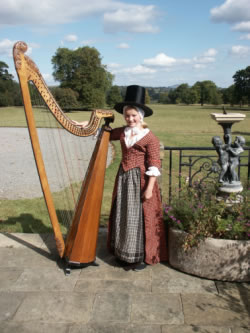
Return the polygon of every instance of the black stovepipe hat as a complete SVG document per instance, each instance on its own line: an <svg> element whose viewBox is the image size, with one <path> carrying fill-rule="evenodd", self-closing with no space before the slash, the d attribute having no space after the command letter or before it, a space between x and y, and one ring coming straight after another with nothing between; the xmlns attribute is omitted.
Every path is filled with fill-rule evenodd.
<svg viewBox="0 0 250 333"><path fill-rule="evenodd" d="M127 87L126 94L124 101L116 104L114 107L115 110L120 113L123 114L123 110L124 106L136 106L142 109L145 113L145 117L151 116L153 114L153 110L147 106L145 104L145 88L137 85L132 85Z"/></svg>

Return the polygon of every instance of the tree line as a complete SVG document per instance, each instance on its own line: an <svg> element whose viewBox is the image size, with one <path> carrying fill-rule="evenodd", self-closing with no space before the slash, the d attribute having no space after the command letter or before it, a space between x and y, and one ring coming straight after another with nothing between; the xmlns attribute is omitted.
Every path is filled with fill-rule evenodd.
<svg viewBox="0 0 250 333"><path fill-rule="evenodd" d="M55 54L52 58L53 70L53 78L60 84L55 87L49 87L56 100L63 109L89 109L102 108L106 106L112 108L115 104L123 99L126 91L126 86L121 86L113 85L114 76L108 71L106 66L102 64L102 59L98 50L93 47L84 46L75 50L71 50L67 48L58 48ZM241 105L245 104L250 105L250 65L244 69L238 70L233 76L234 84L227 88L220 88L212 81L207 80L196 82L192 87L185 83L173 87L146 87L146 104L152 103L171 104L209 104L218 105L220 104ZM18 106L22 105L22 99L19 85L8 71L8 65L0 60L0 106Z"/></svg>
<svg viewBox="0 0 250 333"><path fill-rule="evenodd" d="M22 104L22 100L19 83L17 83L14 79L13 75L8 72L8 65L4 62L0 61L0 107L3 106L21 106Z"/></svg>
<svg viewBox="0 0 250 333"><path fill-rule="evenodd" d="M233 76L234 84L227 88L220 88L212 81L207 80L203 81L198 81L192 86L190 86L186 83L184 83L175 88L168 88L165 92L161 92L157 94L154 92L154 88L149 88L149 93L156 102L164 104L199 104L202 106L205 104L209 104L218 105L222 104L239 105L250 105L250 65L248 67L242 70L237 71Z"/></svg>

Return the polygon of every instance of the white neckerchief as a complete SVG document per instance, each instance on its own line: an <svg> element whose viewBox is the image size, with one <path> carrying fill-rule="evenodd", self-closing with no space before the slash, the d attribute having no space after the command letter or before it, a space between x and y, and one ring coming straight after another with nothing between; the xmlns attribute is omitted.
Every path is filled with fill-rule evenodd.
<svg viewBox="0 0 250 333"><path fill-rule="evenodd" d="M127 148L128 148L132 147L135 143L144 137L145 135L149 133L149 129L147 128L140 129L137 127L132 127L134 128L128 127L127 126L124 130L125 137L125 141ZM133 136L130 135L134 134L133 135Z"/></svg>

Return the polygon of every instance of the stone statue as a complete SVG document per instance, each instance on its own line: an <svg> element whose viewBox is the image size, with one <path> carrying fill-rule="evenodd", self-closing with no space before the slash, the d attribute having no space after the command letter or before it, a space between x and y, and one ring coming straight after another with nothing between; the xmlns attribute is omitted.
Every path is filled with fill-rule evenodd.
<svg viewBox="0 0 250 333"><path fill-rule="evenodd" d="M244 151L243 146L245 143L245 138L241 136L236 136L234 143L232 144L227 148L226 148L229 154L229 169L231 177L231 181L229 182L233 183L238 181L238 175L236 171L236 169L239 164L239 155Z"/></svg>
<svg viewBox="0 0 250 333"><path fill-rule="evenodd" d="M221 169L219 177L219 182L225 184L233 184L238 182L238 177L236 169L239 164L239 155L244 151L243 148L245 141L244 137L240 136L236 136L234 143L232 143L231 136L230 134L225 134L224 137L225 144L219 136L215 136L212 138L212 142L219 156L218 163L220 165Z"/></svg>
<svg viewBox="0 0 250 333"><path fill-rule="evenodd" d="M226 146L227 145L223 144L222 140L219 136L215 136L212 138L212 142L219 156L218 164L220 165L221 169L219 177L219 182L221 183L228 182L229 180L228 174L229 166L229 154L227 150L226 151Z"/></svg>

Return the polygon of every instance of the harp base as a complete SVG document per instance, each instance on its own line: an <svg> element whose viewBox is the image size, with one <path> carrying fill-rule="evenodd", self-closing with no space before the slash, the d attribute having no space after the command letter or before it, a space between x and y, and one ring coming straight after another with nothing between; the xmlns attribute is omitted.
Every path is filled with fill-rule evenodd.
<svg viewBox="0 0 250 333"><path fill-rule="evenodd" d="M83 263L70 261L67 261L67 264L65 270L65 275L70 275L71 271L71 269L79 268L82 269L80 268L85 268L89 266L99 266L99 264L95 261L87 263Z"/></svg>

